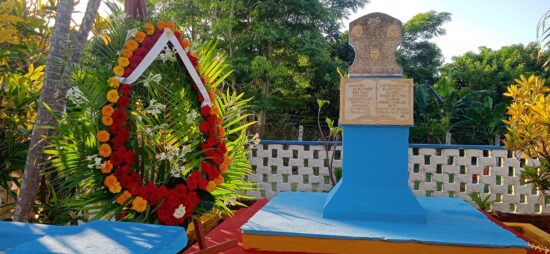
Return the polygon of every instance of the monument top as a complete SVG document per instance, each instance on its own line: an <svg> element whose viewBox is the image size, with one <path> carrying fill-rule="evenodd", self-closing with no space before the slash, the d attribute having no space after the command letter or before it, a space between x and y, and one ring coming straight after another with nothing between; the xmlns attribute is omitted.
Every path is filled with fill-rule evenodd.
<svg viewBox="0 0 550 254"><path fill-rule="evenodd" d="M395 59L396 48L401 43L401 35L402 23L397 19L383 13L370 13L351 22L349 26L349 42L354 47L355 53L355 59L353 63L349 68L349 74L351 77L356 76L402 76L402 69L397 63Z"/></svg>

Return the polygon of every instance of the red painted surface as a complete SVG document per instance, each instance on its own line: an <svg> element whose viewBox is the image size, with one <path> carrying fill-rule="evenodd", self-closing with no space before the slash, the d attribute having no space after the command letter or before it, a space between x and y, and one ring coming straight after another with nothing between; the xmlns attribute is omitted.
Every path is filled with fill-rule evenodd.
<svg viewBox="0 0 550 254"><path fill-rule="evenodd" d="M269 201L266 199L256 201L250 208L243 208L237 211L232 218L225 220L213 230L206 235L206 242L207 246L211 246L217 244L233 239L237 239L239 243L238 247L225 251L219 253L222 254L280 254L280 252L254 251L246 250L242 249L242 236L240 228L245 223ZM190 254L199 250L198 242L185 251L184 254ZM295 254L300 254L296 252Z"/></svg>
<svg viewBox="0 0 550 254"><path fill-rule="evenodd" d="M535 244L534 242L529 239L528 239L518 232L512 228L506 225L505 224L488 213L485 211L480 209L478 210L485 214L488 218L490 220L496 224L511 232L518 237L522 239L531 244ZM536 250L530 249L527 252L527 254L545 254L544 252Z"/></svg>

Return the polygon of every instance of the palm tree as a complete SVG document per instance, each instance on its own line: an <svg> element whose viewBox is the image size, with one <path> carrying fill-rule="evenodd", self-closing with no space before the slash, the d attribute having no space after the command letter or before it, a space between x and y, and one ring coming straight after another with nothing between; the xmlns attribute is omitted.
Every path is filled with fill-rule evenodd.
<svg viewBox="0 0 550 254"><path fill-rule="evenodd" d="M50 43L50 51L47 58L45 73L44 84L40 96L37 116L34 126L24 171L21 188L17 202L16 210L14 214L14 221L26 221L27 217L31 210L41 180L40 173L47 158L43 151L48 144L44 137L50 136L56 133L55 128L44 128L47 126L56 126L57 122L52 112L63 112L65 105L65 98L68 85L71 67L78 62L88 35L97 14L101 0L89 0L80 28L71 35L70 30L71 16L74 8L72 0L61 0L58 4L58 9L52 36ZM71 56L67 60L65 56L67 51L71 52ZM68 47L70 41L72 48Z"/></svg>

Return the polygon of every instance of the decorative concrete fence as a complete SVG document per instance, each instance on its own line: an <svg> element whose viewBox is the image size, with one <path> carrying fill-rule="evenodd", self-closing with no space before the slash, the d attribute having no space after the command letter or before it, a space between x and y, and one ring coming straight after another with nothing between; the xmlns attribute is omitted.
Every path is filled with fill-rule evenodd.
<svg viewBox="0 0 550 254"><path fill-rule="evenodd" d="M535 160L518 160L512 151L507 150L500 146L410 144L409 149L409 184L416 196L426 196L457 197L472 203L469 194L476 192L483 198L490 194L490 200L495 200L491 208L496 211L524 213L550 213L550 205L545 205L537 190L533 189L532 185L523 183L520 178L520 173L524 164L535 165L539 162ZM250 156L252 167L254 172L248 179L257 183L258 190L247 194L258 198L271 197L281 191L317 192L321 191L326 192L332 188L328 173L328 164L322 142L314 141L271 141L265 140L252 150ZM338 142L334 162L334 167L342 167L341 144ZM550 198L546 197L546 203L550 203Z"/></svg>

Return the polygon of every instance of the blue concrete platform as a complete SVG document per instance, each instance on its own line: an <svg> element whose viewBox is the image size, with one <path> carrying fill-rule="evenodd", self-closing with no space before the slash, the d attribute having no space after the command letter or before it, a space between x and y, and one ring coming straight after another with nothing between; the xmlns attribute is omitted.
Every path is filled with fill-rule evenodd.
<svg viewBox="0 0 550 254"><path fill-rule="evenodd" d="M486 216L461 199L452 198L418 197L418 201L426 213L427 223L382 222L363 220L328 219L323 217L323 206L327 197L328 193L296 193L282 192L273 198L241 228L244 234L259 235L343 239L400 242L411 242L442 245L473 246L495 248L528 248L528 244L508 231L490 221ZM394 209L399 209L399 203L394 203Z"/></svg>
<svg viewBox="0 0 550 254"><path fill-rule="evenodd" d="M0 253L60 253L87 253L91 254L108 253L177 253L187 245L187 237L184 228L178 227L126 222L102 221L93 221L86 224L75 226L61 226L8 222L0 222Z"/></svg>

